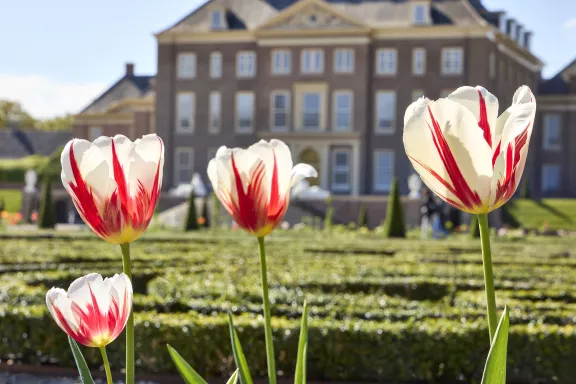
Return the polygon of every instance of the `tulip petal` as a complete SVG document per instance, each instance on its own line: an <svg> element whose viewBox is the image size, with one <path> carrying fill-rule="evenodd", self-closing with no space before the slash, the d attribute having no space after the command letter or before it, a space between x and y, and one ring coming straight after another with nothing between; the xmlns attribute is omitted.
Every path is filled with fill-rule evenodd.
<svg viewBox="0 0 576 384"><path fill-rule="evenodd" d="M291 172L291 187L296 185L302 180L306 178L314 177L318 176L316 169L310 165L304 163L300 163L295 165Z"/></svg>
<svg viewBox="0 0 576 384"><path fill-rule="evenodd" d="M151 134L135 141L130 156L132 164L127 178L128 178L132 194L136 195L140 184L149 193L161 187L162 182L164 158L164 148L162 140L158 136Z"/></svg>
<svg viewBox="0 0 576 384"><path fill-rule="evenodd" d="M422 103L420 107L415 108L404 129L404 143L407 154L426 185L449 202L462 210L475 213L484 210L483 203L490 195L490 181L492 176L491 149L484 139L484 133L481 129L472 130L468 127L477 125L473 114L465 107L449 99L441 99L426 105Z"/></svg>
<svg viewBox="0 0 576 384"><path fill-rule="evenodd" d="M433 102L429 99L424 97L421 97L408 106L405 112L404 121L405 126L410 119L419 109L424 107L428 105Z"/></svg>
<svg viewBox="0 0 576 384"><path fill-rule="evenodd" d="M449 99L457 102L470 110L478 123L478 127L482 130L484 138L490 147L493 147L493 137L495 133L498 114L498 99L484 88L480 86L475 87L465 86L457 89L448 96Z"/></svg>

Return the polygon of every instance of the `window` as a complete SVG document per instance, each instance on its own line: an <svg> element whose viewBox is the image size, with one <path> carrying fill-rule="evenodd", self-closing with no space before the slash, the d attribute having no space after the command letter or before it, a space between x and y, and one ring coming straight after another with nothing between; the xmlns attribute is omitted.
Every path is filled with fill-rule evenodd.
<svg viewBox="0 0 576 384"><path fill-rule="evenodd" d="M351 49L336 49L334 52L334 73L353 73L354 69L354 51Z"/></svg>
<svg viewBox="0 0 576 384"><path fill-rule="evenodd" d="M190 92L183 92L177 94L177 114L178 118L177 125L177 131L185 133L194 131L195 103L195 94Z"/></svg>
<svg viewBox="0 0 576 384"><path fill-rule="evenodd" d="M177 186L181 184L190 184L192 179L194 167L194 152L193 148L175 148L175 168L174 185Z"/></svg>
<svg viewBox="0 0 576 384"><path fill-rule="evenodd" d="M395 130L395 121L396 99L396 95L394 91L380 91L377 93L376 104L377 102L376 111L376 124L375 131L381 133L393 133Z"/></svg>
<svg viewBox="0 0 576 384"><path fill-rule="evenodd" d="M557 151L561 150L562 146L561 129L561 117L559 114L547 113L543 116L544 133L543 148L546 150Z"/></svg>
<svg viewBox="0 0 576 384"><path fill-rule="evenodd" d="M319 49L303 49L301 57L301 72L311 74L323 73L324 69L324 54L323 50Z"/></svg>
<svg viewBox="0 0 576 384"><path fill-rule="evenodd" d="M463 70L463 52L462 48L457 47L455 48L442 48L442 74L447 75L457 75L462 74Z"/></svg>
<svg viewBox="0 0 576 384"><path fill-rule="evenodd" d="M274 50L272 53L272 74L291 74L291 50Z"/></svg>
<svg viewBox="0 0 576 384"><path fill-rule="evenodd" d="M395 75L397 71L397 49L380 49L377 51L376 58L377 61L376 66L377 74L382 75Z"/></svg>
<svg viewBox="0 0 576 384"><path fill-rule="evenodd" d="M241 133L250 133L253 131L254 119L254 94L251 92L241 92L236 94L236 132Z"/></svg>
<svg viewBox="0 0 576 384"><path fill-rule="evenodd" d="M557 164L542 164L542 169L541 188L543 192L549 192L558 191L560 188L560 166Z"/></svg>
<svg viewBox="0 0 576 384"><path fill-rule="evenodd" d="M386 192L390 191L392 181L394 174L394 151L390 150L376 150L374 153L374 176L373 174L374 185L373 187L375 192Z"/></svg>
<svg viewBox="0 0 576 384"><path fill-rule="evenodd" d="M102 136L102 128L93 126L94 127L90 127L88 133L88 139L89 141L93 141Z"/></svg>
<svg viewBox="0 0 576 384"><path fill-rule="evenodd" d="M241 52L237 54L237 77L254 77L256 74L256 54L253 52Z"/></svg>
<svg viewBox="0 0 576 384"><path fill-rule="evenodd" d="M305 130L320 130L320 119L321 97L320 93L316 92L304 92L302 95L302 128Z"/></svg>
<svg viewBox="0 0 576 384"><path fill-rule="evenodd" d="M224 28L224 21L223 12L220 10L216 10L211 12L211 28L214 29L220 29Z"/></svg>
<svg viewBox="0 0 576 384"><path fill-rule="evenodd" d="M271 130L276 132L281 131L288 131L288 122L290 99L290 93L287 91L274 91L271 98L272 105L271 112L272 110L271 121Z"/></svg>
<svg viewBox="0 0 576 384"><path fill-rule="evenodd" d="M419 99L425 95L424 91L420 89L417 89L412 91L412 100L413 102Z"/></svg>
<svg viewBox="0 0 576 384"><path fill-rule="evenodd" d="M427 9L426 5L421 4L417 4L413 6L413 23L417 25L425 24L427 20L427 14L426 16Z"/></svg>
<svg viewBox="0 0 576 384"><path fill-rule="evenodd" d="M334 130L339 131L347 131L351 130L352 126L353 97L353 93L350 91L336 91L334 93L333 108L334 118L333 122Z"/></svg>
<svg viewBox="0 0 576 384"><path fill-rule="evenodd" d="M196 53L182 53L178 55L178 78L183 79L190 79L196 77Z"/></svg>
<svg viewBox="0 0 576 384"><path fill-rule="evenodd" d="M210 77L213 78L221 78L222 76L222 54L219 52L212 52L210 56Z"/></svg>
<svg viewBox="0 0 576 384"><path fill-rule="evenodd" d="M426 50L423 48L415 48L414 50L413 48L412 61L413 59L412 65L413 63L412 71L414 75L424 75L426 71Z"/></svg>
<svg viewBox="0 0 576 384"><path fill-rule="evenodd" d="M209 133L219 133L221 128L221 94L218 92L210 92L210 102L209 106L210 110L210 118Z"/></svg>
<svg viewBox="0 0 576 384"><path fill-rule="evenodd" d="M494 52L491 52L489 56L489 75L491 79L495 78L496 76L496 57Z"/></svg>
<svg viewBox="0 0 576 384"><path fill-rule="evenodd" d="M332 191L337 192L346 192L350 190L350 151L346 149L338 149L333 151L332 156Z"/></svg>

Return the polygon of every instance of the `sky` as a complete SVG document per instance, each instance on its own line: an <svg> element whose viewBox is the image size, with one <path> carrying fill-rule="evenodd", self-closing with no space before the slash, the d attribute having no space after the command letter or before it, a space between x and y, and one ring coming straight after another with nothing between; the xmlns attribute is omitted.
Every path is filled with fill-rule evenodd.
<svg viewBox="0 0 576 384"><path fill-rule="evenodd" d="M3 0L0 22L0 99L18 100L34 117L45 118L71 113L76 113L123 75L125 62L135 62L137 74L156 74L156 46L154 34L169 26L199 6L205 0L100 0L92 2L73 0ZM483 0L484 5L491 10L504 10L534 32L533 52L546 63L543 73L545 77L550 77L576 57L576 0Z"/></svg>

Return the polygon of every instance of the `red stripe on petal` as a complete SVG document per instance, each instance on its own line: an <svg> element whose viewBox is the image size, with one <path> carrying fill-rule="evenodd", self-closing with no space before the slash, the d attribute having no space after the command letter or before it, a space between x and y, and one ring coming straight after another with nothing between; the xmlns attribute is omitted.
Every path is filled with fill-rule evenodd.
<svg viewBox="0 0 576 384"><path fill-rule="evenodd" d="M501 142L499 142L496 148L496 149L493 154L492 162L492 166L494 167L497 159L500 153L501 147Z"/></svg>
<svg viewBox="0 0 576 384"><path fill-rule="evenodd" d="M489 146L492 147L491 132L487 114L487 110L486 103L481 90L477 90L479 96L480 112L480 119L478 123L479 126L482 130L484 134L484 137Z"/></svg>
<svg viewBox="0 0 576 384"><path fill-rule="evenodd" d="M129 217L131 210L131 202L129 188L123 168L119 161L117 154L115 144L113 139L111 142L112 155L113 169L113 173L115 181L117 185L118 196L124 218L127 221L129 221Z"/></svg>

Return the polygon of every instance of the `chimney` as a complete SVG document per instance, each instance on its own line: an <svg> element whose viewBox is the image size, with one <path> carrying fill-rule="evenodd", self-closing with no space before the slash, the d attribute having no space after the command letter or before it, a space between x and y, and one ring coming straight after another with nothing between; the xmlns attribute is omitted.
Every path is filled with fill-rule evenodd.
<svg viewBox="0 0 576 384"><path fill-rule="evenodd" d="M134 63L126 63L125 68L125 75L126 77L130 77L134 75L134 70L135 66Z"/></svg>
<svg viewBox="0 0 576 384"><path fill-rule="evenodd" d="M522 25L518 24L517 25L516 40L520 46L524 46L524 36L523 31L524 33L524 28Z"/></svg>
<svg viewBox="0 0 576 384"><path fill-rule="evenodd" d="M515 20L511 19L510 18L507 22L507 27L508 25L507 32L508 36L513 40L516 40L516 24Z"/></svg>
<svg viewBox="0 0 576 384"><path fill-rule="evenodd" d="M499 28L502 33L506 34L507 32L507 21L506 14L505 12L501 12L499 15Z"/></svg>
<svg viewBox="0 0 576 384"><path fill-rule="evenodd" d="M530 51L531 45L531 41L533 33L529 31L525 31L524 34L524 48L529 51Z"/></svg>

